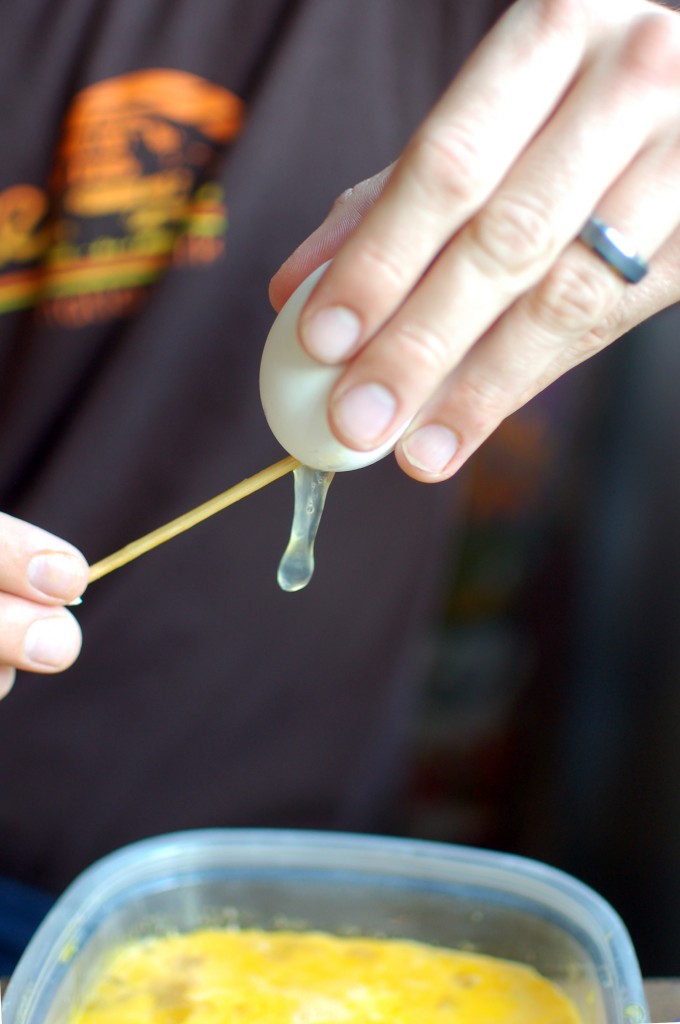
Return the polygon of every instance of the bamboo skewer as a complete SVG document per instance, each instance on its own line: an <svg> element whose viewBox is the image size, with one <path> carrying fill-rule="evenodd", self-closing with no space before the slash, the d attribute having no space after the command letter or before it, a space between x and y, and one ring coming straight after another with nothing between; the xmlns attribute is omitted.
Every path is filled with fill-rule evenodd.
<svg viewBox="0 0 680 1024"><path fill-rule="evenodd" d="M280 478L298 467L301 463L295 458L289 456L246 479L190 511L125 546L117 551L95 563L89 569L88 582L90 583L117 569L226 508Z"/></svg>

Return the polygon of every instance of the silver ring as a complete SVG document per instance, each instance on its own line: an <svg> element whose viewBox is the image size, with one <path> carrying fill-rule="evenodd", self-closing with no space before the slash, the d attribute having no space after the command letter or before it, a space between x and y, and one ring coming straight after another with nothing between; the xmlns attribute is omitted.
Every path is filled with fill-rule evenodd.
<svg viewBox="0 0 680 1024"><path fill-rule="evenodd" d="M578 236L580 240L629 283L637 283L648 273L649 266L638 253L633 245L617 230L609 226L596 216L591 216L586 223Z"/></svg>

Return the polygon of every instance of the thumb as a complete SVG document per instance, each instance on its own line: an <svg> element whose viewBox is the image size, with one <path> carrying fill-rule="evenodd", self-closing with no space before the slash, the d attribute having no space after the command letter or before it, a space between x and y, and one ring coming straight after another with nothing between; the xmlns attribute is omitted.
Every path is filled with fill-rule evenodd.
<svg viewBox="0 0 680 1024"><path fill-rule="evenodd" d="M344 242L360 223L382 193L394 167L394 163L374 176L343 192L335 201L327 217L294 251L285 261L270 281L269 296L274 309L278 312L293 292L312 271L335 255Z"/></svg>

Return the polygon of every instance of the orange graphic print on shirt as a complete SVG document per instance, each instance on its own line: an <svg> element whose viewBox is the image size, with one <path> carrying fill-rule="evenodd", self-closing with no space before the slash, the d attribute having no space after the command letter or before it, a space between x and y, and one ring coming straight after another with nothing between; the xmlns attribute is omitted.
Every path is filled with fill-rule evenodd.
<svg viewBox="0 0 680 1024"><path fill-rule="evenodd" d="M90 85L75 97L65 119L51 177L45 190L21 183L0 192L0 312L36 305L46 320L73 327L132 312L143 298L145 290L170 265L211 263L223 252L227 225L227 210L221 186L216 179L216 160L241 129L245 112L242 101L231 92L190 73L169 69L148 69Z"/></svg>

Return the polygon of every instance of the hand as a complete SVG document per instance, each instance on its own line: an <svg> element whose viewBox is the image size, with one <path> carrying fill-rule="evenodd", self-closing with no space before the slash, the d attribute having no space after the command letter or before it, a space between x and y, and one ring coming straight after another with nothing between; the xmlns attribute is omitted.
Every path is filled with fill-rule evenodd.
<svg viewBox="0 0 680 1024"><path fill-rule="evenodd" d="M87 562L76 549L48 532L0 512L0 698L12 688L16 668L42 673L54 673L69 667L78 656L81 645L80 627L73 616L63 606L81 595L87 584Z"/></svg>
<svg viewBox="0 0 680 1024"><path fill-rule="evenodd" d="M332 394L329 413L332 428L342 442L361 451L374 448L414 417L395 451L400 465L413 478L433 482L449 478L509 414L562 374L656 312L680 299L680 14L644 0L518 0L485 38L392 167L343 195L319 229L291 256L272 281L271 298L277 307L313 268L333 256L333 261L300 316L300 339L310 354L324 363L351 361ZM635 243L652 268L642 282L631 286L576 237L592 212Z"/></svg>

